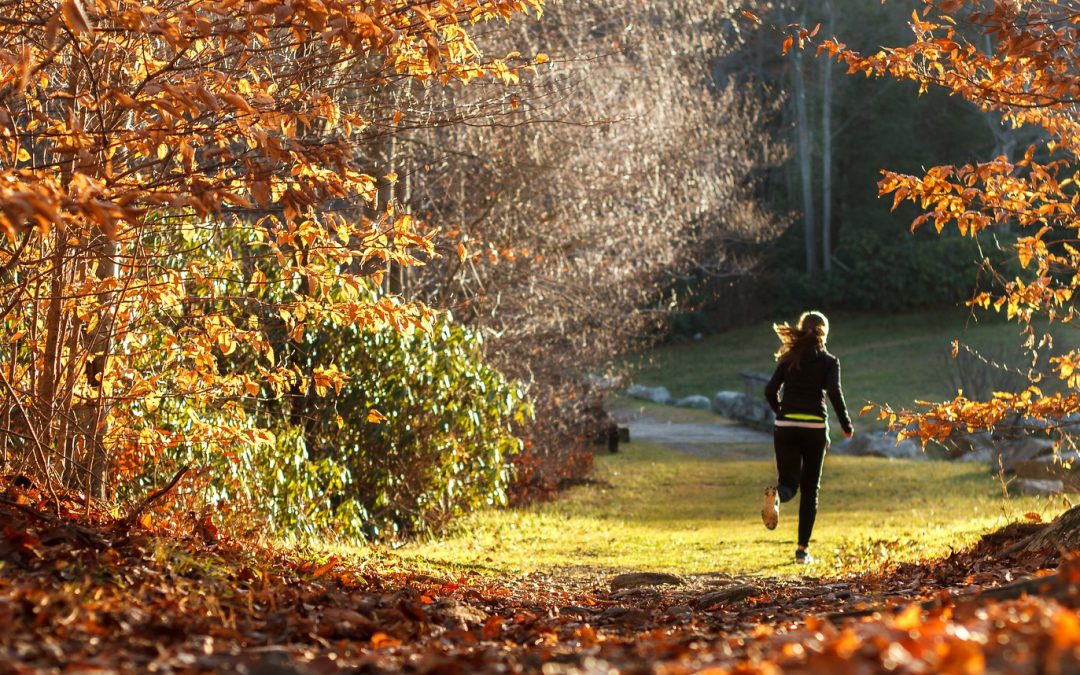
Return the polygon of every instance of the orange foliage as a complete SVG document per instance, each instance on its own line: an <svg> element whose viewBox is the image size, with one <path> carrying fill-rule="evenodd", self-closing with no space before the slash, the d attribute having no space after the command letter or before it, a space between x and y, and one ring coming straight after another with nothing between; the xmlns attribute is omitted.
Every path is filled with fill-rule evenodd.
<svg viewBox="0 0 1080 675"><path fill-rule="evenodd" d="M378 196L380 182L396 178L374 176L363 150L402 117L382 91L408 79L434 87L488 76L511 84L532 67L525 59L486 59L469 38L470 26L541 9L542 0L67 0L3 0L0 30L0 227L7 236L0 248L0 320L3 326L0 372L5 458L20 467L104 494L105 484L127 479L154 463L161 448L200 444L226 454L238 445L274 444L273 435L254 425L243 402L313 388L320 395L340 390L345 376L330 368L306 374L282 357L311 328L322 324L423 329L430 320L426 308L377 293L387 264L414 265L434 252L431 234Z"/></svg>

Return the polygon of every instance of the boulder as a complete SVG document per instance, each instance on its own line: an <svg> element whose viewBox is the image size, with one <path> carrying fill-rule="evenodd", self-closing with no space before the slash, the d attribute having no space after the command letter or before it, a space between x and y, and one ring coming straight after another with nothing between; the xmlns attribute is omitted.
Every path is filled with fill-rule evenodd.
<svg viewBox="0 0 1080 675"><path fill-rule="evenodd" d="M649 387L635 384L627 389L627 395L634 398L660 404L666 404L671 402L672 398L669 391L664 387Z"/></svg>
<svg viewBox="0 0 1080 675"><path fill-rule="evenodd" d="M1056 480L1061 481L1066 489L1074 490L1080 487L1080 453L1072 451L1058 458L1051 455L1044 455L1031 460L1026 460L1018 462L1015 467L1015 472L1018 479L1039 480Z"/></svg>
<svg viewBox="0 0 1080 675"><path fill-rule="evenodd" d="M775 416L763 397L752 397L743 393L736 403L733 417L746 425L757 428L770 428L775 420Z"/></svg>
<svg viewBox="0 0 1080 675"><path fill-rule="evenodd" d="M1010 492L1014 494L1039 496L1046 495L1055 495L1062 494L1065 490L1065 486L1061 480L1038 480L1032 479L1020 478L1009 483Z"/></svg>
<svg viewBox="0 0 1080 675"><path fill-rule="evenodd" d="M990 433L982 432L980 433L962 433L955 434L941 442L950 459L965 461L981 461L978 459L972 459L972 456L984 458L988 461L995 446L995 443Z"/></svg>
<svg viewBox="0 0 1080 675"><path fill-rule="evenodd" d="M699 409L704 410L709 410L711 406L711 402L707 397L700 395L692 395L676 400L674 405L678 407Z"/></svg>
<svg viewBox="0 0 1080 675"><path fill-rule="evenodd" d="M712 400L712 410L723 417L734 418L734 414L737 403L745 395L741 393L733 391L720 391L715 394Z"/></svg>
<svg viewBox="0 0 1080 675"><path fill-rule="evenodd" d="M1053 456L1054 444L1052 439L1043 435L1036 436L1032 435L1012 440L1004 440L997 443L991 455L991 467L993 471L1002 470L1007 473L1014 472L1018 463L1023 461L1030 460L1043 456Z"/></svg>
<svg viewBox="0 0 1080 675"><path fill-rule="evenodd" d="M833 443L830 447L830 451L840 455L867 456L921 460L928 459L917 443L909 439L897 442L897 435L892 432L870 432L856 435L852 438Z"/></svg>
<svg viewBox="0 0 1080 675"><path fill-rule="evenodd" d="M613 578L610 584L611 592L627 589L634 589L647 586L664 585L682 585L685 583L682 578L672 574L648 572L640 572L636 573L628 573L620 574Z"/></svg>

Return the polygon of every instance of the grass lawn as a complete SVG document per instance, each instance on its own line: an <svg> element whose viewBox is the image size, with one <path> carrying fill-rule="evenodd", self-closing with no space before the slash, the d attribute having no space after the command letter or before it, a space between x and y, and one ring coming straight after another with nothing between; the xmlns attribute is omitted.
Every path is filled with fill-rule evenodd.
<svg viewBox="0 0 1080 675"><path fill-rule="evenodd" d="M609 485L574 487L558 501L526 508L479 512L462 520L455 531L441 540L412 544L398 552L413 562L518 575L536 570L640 570L782 576L801 574L805 570L790 563L795 547L797 507L792 502L782 509L780 528L770 532L760 523L760 493L774 475L770 459L746 460L703 459L655 445L634 442L617 455L598 455L596 477ZM1040 498L1003 499L1001 487L982 465L830 456L826 463L813 551L819 559L812 573L842 573L875 567L883 563L945 554L1033 510L1048 520L1063 509L1063 501ZM733 456L768 457L767 447L734 448Z"/></svg>
<svg viewBox="0 0 1080 675"><path fill-rule="evenodd" d="M946 400L955 394L948 377L950 362L947 358L952 340L957 339L983 350L1018 344L1019 327L990 315L980 314L978 323L964 307L900 315L830 315L829 349L841 359L845 392L849 406L856 412L868 401L891 404L895 407L908 407L916 400ZM770 323L762 323L692 342L660 347L630 361L641 368L634 381L651 386L664 385L677 397L695 394L711 396L720 390L744 390L738 371L750 369L771 373L774 367L773 353L778 345Z"/></svg>

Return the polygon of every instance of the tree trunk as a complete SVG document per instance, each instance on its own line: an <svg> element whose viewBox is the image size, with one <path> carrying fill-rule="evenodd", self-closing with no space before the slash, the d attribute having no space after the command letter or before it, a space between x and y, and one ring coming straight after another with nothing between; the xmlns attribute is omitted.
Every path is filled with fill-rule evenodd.
<svg viewBox="0 0 1080 675"><path fill-rule="evenodd" d="M1051 549L1056 549L1064 552L1080 550L1080 505L1071 508L1062 514L1050 524L1027 539L1023 547L1026 551L1039 551Z"/></svg>
<svg viewBox="0 0 1080 675"><path fill-rule="evenodd" d="M110 311L115 305L114 295L119 291L113 290L99 293L98 300L101 311L97 324L83 335L83 346L88 355L85 377L86 384L94 394L79 402L75 410L75 423L83 441L82 484L91 496L98 499L104 499L109 466L109 458L104 445L103 439L108 430L108 418L110 403L103 388L108 361L113 345L114 314ZM117 242L100 231L91 244L91 251L97 265L96 277L100 280L118 276L117 262Z"/></svg>
<svg viewBox="0 0 1080 675"><path fill-rule="evenodd" d="M376 217L386 217L387 209L393 204L395 195L395 183L386 177L397 172L396 139L392 135L384 147L383 157L384 163L378 179L378 186L376 210ZM399 296L402 292L401 266L392 261L387 261L386 280L384 287L387 293ZM392 229L389 238L390 247L395 244Z"/></svg>
<svg viewBox="0 0 1080 675"><path fill-rule="evenodd" d="M816 233L814 213L810 124L807 109L806 84L804 80L803 49L794 49L792 73L796 115L796 126L803 207L804 236L806 265L806 271L809 276L814 277L817 270ZM805 24L805 13L801 22Z"/></svg>
<svg viewBox="0 0 1080 675"><path fill-rule="evenodd" d="M825 274L829 274L831 270L832 245L831 240L832 218L832 76L833 60L827 57L823 60L822 107L822 221L821 225L822 235L822 261ZM834 17L832 0L826 0L825 4L828 24L827 30L829 35L833 34Z"/></svg>
<svg viewBox="0 0 1080 675"><path fill-rule="evenodd" d="M58 228L55 235L55 247L49 285L49 303L45 321L45 347L42 374L38 382L37 399L37 433L48 443L50 439L54 420L57 413L56 400L56 390L59 367L59 355L62 348L63 305L66 240L64 233ZM50 468L47 464L54 458L50 456L37 458L39 462L45 461L46 465L38 467L43 478L50 476Z"/></svg>

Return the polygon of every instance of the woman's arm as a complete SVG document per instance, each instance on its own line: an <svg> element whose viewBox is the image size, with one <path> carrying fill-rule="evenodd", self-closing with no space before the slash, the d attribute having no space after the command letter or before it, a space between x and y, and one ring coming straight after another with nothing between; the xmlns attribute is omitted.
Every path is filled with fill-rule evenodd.
<svg viewBox="0 0 1080 675"><path fill-rule="evenodd" d="M850 436L853 432L853 427L847 409L841 386L841 377L839 360L834 357L833 362L827 372L826 385L826 390L844 432Z"/></svg>
<svg viewBox="0 0 1080 675"><path fill-rule="evenodd" d="M777 364L777 368L769 381L765 387L765 398L769 405L776 415L780 415L780 410L779 391L784 379L784 368L783 364Z"/></svg>

